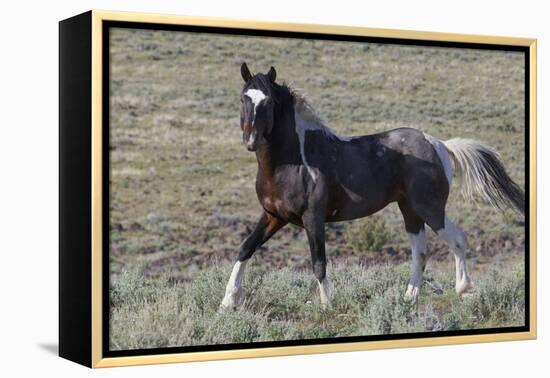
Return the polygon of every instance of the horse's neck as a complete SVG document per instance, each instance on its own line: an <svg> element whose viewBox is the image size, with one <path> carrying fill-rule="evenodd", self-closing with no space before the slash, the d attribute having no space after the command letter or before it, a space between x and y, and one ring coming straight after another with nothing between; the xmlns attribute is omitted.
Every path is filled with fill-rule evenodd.
<svg viewBox="0 0 550 378"><path fill-rule="evenodd" d="M268 175L273 175L278 166L289 164L300 163L300 157L299 141L295 128L294 111L291 98L290 103L285 105L281 104L281 108L277 110L272 133L268 138L268 143L260 145L256 153L259 169Z"/></svg>
<svg viewBox="0 0 550 378"><path fill-rule="evenodd" d="M258 171L260 176L271 177L273 176L276 168L276 160L273 155L271 146L268 144L260 144L256 152L256 156L258 164Z"/></svg>

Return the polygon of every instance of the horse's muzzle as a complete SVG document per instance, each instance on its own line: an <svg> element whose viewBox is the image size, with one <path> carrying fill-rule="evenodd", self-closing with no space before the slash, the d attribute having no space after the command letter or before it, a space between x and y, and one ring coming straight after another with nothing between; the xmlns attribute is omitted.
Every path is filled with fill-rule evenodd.
<svg viewBox="0 0 550 378"><path fill-rule="evenodd" d="M244 141L246 147L248 151L255 151L257 147L257 144L258 140L256 131L253 131L249 136L247 140Z"/></svg>

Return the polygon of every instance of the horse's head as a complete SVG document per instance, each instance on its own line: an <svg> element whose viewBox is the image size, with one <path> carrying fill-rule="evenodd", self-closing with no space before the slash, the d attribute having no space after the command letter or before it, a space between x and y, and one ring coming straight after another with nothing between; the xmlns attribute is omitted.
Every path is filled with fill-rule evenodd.
<svg viewBox="0 0 550 378"><path fill-rule="evenodd" d="M255 151L260 143L263 143L272 130L274 122L274 110L273 85L277 76L275 70L272 66L267 74L259 73L255 75L251 74L246 64L244 62L241 67L241 74L245 84L241 93L241 104L240 123L243 134L243 141L249 151Z"/></svg>

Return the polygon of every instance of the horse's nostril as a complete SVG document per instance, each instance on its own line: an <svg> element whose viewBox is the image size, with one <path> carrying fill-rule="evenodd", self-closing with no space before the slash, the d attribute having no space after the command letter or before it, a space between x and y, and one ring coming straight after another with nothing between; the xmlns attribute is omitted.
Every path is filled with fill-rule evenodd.
<svg viewBox="0 0 550 378"><path fill-rule="evenodd" d="M254 151L256 148L256 143L254 142L250 142L250 141L247 143L245 143L246 147L247 147L248 151Z"/></svg>
<svg viewBox="0 0 550 378"><path fill-rule="evenodd" d="M248 137L248 139L245 139L245 144L248 150L251 151L255 150L256 142L256 133L254 130Z"/></svg>

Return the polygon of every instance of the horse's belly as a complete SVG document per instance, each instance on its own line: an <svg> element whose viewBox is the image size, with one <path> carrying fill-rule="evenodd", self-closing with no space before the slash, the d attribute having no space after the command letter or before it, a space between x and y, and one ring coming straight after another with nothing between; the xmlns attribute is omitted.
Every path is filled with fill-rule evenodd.
<svg viewBox="0 0 550 378"><path fill-rule="evenodd" d="M330 209L327 213L326 222L335 222L351 220L366 217L375 213L379 211L388 205L391 201L386 201L375 204L377 206L366 204L359 204L356 206L347 206L335 208Z"/></svg>
<svg viewBox="0 0 550 378"><path fill-rule="evenodd" d="M398 185L384 185L380 182L374 182L368 185L352 187L341 185L333 194L327 210L327 221L329 222L350 220L365 217L373 214L384 208L390 203L396 201L399 196L400 191Z"/></svg>

